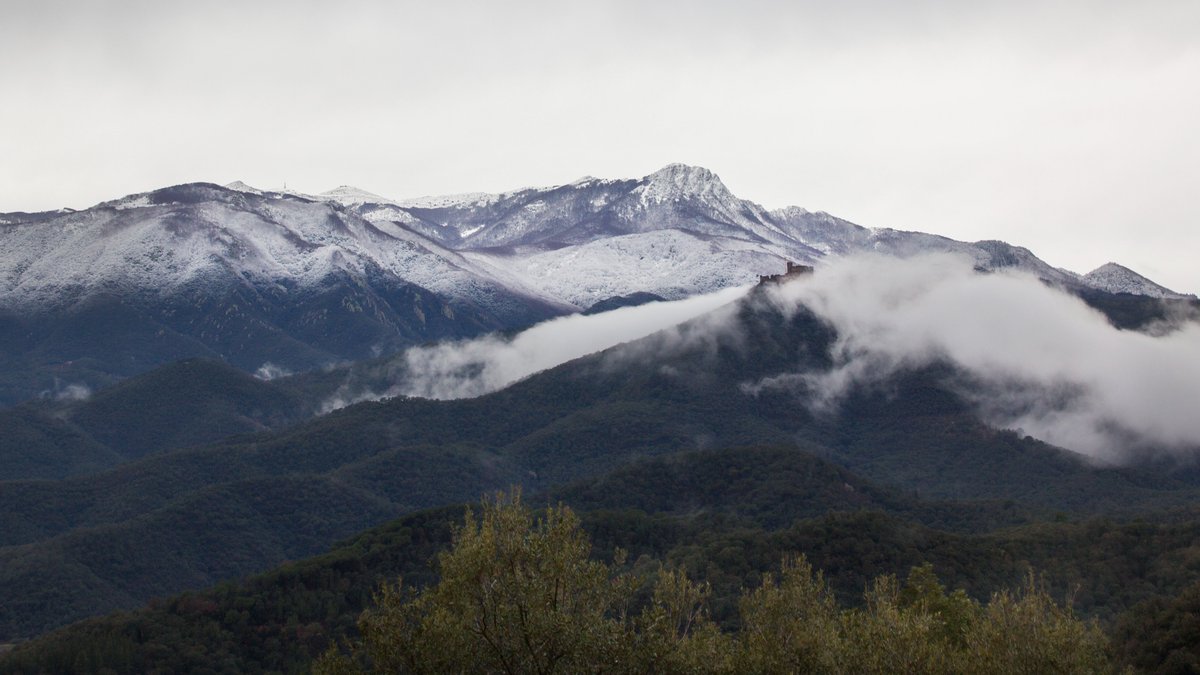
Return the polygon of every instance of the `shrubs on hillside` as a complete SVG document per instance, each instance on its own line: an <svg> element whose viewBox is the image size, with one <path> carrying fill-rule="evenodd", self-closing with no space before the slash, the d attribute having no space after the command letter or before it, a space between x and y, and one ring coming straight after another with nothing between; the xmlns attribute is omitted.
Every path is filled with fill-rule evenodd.
<svg viewBox="0 0 1200 675"><path fill-rule="evenodd" d="M1106 639L1095 623L1085 623L1054 603L1032 578L1019 593L998 593L984 606L959 591L947 594L928 565L915 568L902 586L893 576L878 577L866 591L864 608L841 610L822 577L802 556L784 561L781 570L740 598L740 629L722 633L706 613L707 586L695 584L679 571L656 570L650 580L635 572L617 573L626 566L620 554L612 566L589 558L590 545L571 509L559 505L537 518L516 494L485 502L478 517L468 514L450 550L439 556L440 582L419 592L398 584L384 588L360 621L361 638L343 650L331 650L315 665L318 673L387 672L592 673L759 673L1024 672L1089 673L1109 670Z"/></svg>

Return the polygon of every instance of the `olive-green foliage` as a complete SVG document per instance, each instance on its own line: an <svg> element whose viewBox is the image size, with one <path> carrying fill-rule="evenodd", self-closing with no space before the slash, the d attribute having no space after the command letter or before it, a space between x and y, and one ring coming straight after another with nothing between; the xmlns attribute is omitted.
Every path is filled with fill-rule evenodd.
<svg viewBox="0 0 1200 675"><path fill-rule="evenodd" d="M384 586L376 598L377 607L364 613L359 626L362 637L350 658L331 651L317 663L318 672L347 672L360 665L376 672L452 673L457 672L517 673L587 672L688 672L727 655L721 636L702 610L705 590L691 583L682 573L663 573L648 607L634 615L630 610L638 584L632 575L615 575L609 565L589 558L590 544L572 510L562 506L550 508L537 520L517 494L485 502L478 520L471 512L455 535L453 548L439 556L440 583L416 594L399 584Z"/></svg>
<svg viewBox="0 0 1200 675"><path fill-rule="evenodd" d="M600 650L617 641L616 626L609 618L628 591L609 581L607 566L588 559L588 545L571 511L553 508L534 525L530 511L495 502L486 506L478 522L469 512L464 526L457 534L453 550L440 556L441 582L409 602L399 586L381 594L378 611L369 614L361 625L373 662L391 671L399 667L428 672L451 672L475 664L490 671L550 673L557 668L575 669L600 656ZM511 504L519 506L519 496Z"/></svg>
<svg viewBox="0 0 1200 675"><path fill-rule="evenodd" d="M987 673L1096 673L1108 669L1107 640L1096 624L1079 622L1069 611L1056 604L1031 576L1020 595L1002 591L992 596L980 620L974 621L965 635L966 649L972 660L962 664L964 670Z"/></svg>
<svg viewBox="0 0 1200 675"><path fill-rule="evenodd" d="M840 611L822 577L802 558L785 561L778 580L768 574L761 587L742 597L743 629L737 634L738 662L749 672L776 673L1093 673L1111 670L1106 657L1106 638L1095 623L1084 623L1055 603L1031 578L1019 595L1000 591L985 607L959 591L947 595L928 564L913 568L903 586L890 574L876 578L866 590L864 607Z"/></svg>
<svg viewBox="0 0 1200 675"><path fill-rule="evenodd" d="M762 585L741 597L740 608L743 624L739 634L740 658L749 671L758 672L830 672L836 669L839 637L839 613L837 604L821 573L815 572L804 557L785 559L778 578L771 574L764 575Z"/></svg>
<svg viewBox="0 0 1200 675"><path fill-rule="evenodd" d="M765 574L760 586L740 597L741 630L722 634L704 610L708 587L695 585L680 571L659 572L650 601L639 606L637 577L621 570L624 558L618 554L613 566L589 558L590 544L571 509L558 505L536 519L517 494L485 502L479 519L469 513L450 550L439 557L441 581L420 592L398 585L385 586L358 622L362 637L343 652L333 648L316 663L317 673L388 672L429 673L797 673L1092 673L1109 671L1106 638L1095 623L1084 623L1056 604L1031 576L1021 593L999 592L984 606L960 591L947 595L929 564L914 568L903 586L891 574L877 577L866 590L864 607L842 610L824 581L803 556L785 559L778 575Z"/></svg>

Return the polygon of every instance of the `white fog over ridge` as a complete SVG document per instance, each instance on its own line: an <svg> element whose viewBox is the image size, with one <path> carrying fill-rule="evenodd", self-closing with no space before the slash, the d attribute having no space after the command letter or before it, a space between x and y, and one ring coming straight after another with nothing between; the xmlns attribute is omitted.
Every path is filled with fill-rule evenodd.
<svg viewBox="0 0 1200 675"><path fill-rule="evenodd" d="M1103 462L1124 462L1148 450L1191 456L1200 448L1200 416L1195 413L1200 396L1200 324L1189 320L1158 336L1114 328L1103 315L1074 296L1050 287L1030 275L1006 272L976 273L969 259L947 254L930 254L907 259L862 255L830 261L809 279L773 290L786 307L806 306L837 330L833 369L825 373L789 373L745 386L748 391L762 395L781 390L801 393L810 407L836 414L837 404L852 387L881 383L901 370L945 361L960 369L970 380L954 385L960 394L975 404L983 420L997 427L1012 429Z"/></svg>
<svg viewBox="0 0 1200 675"><path fill-rule="evenodd" d="M623 308L595 315L573 315L544 322L522 332L510 340L490 336L470 341L410 349L404 354L410 377L401 394L441 399L467 398L497 390L532 374L617 345L642 338L700 316L737 300L748 291L748 287L734 287L717 292L672 302L658 302Z"/></svg>
<svg viewBox="0 0 1200 675"><path fill-rule="evenodd" d="M796 397L797 405L836 416L840 402L853 387L878 385L904 370L944 362L954 365L964 378L946 383L975 407L982 420L998 428L1012 429L1104 463L1122 463L1151 451L1191 457L1200 447L1200 416L1195 414L1195 401L1200 400L1200 323L1183 320L1156 335L1114 328L1103 315L1076 298L1027 274L1005 271L979 274L969 257L932 253L906 259L866 254L828 259L812 276L766 289L780 312L795 312L802 304L837 331L833 368L827 372L789 372L741 386L747 395ZM405 375L388 392L339 397L328 404L329 409L364 399L403 395L449 400L483 395L573 359L629 343L613 352L618 367L633 367L700 339L737 330L732 307L749 289L740 287L672 302L659 302L587 316L575 315L544 322L507 339L494 336L409 349L403 357Z"/></svg>
<svg viewBox="0 0 1200 675"><path fill-rule="evenodd" d="M402 380L385 392L341 393L325 403L324 410L331 410L356 402L390 396L412 396L444 400L475 397L498 390L533 374L621 344L639 339L706 314L734 302L746 294L750 287L741 286L675 301L656 302L590 315L577 314L544 321L509 338L493 335L467 340L412 348L403 353L404 373Z"/></svg>

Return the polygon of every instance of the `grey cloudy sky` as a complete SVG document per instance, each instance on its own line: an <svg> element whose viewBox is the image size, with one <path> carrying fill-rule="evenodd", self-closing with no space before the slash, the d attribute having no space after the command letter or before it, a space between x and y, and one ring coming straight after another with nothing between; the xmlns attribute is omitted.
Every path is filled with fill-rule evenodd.
<svg viewBox="0 0 1200 675"><path fill-rule="evenodd" d="M710 167L738 195L774 208L792 204L822 210L868 225L928 231L968 240L998 238L1029 247L1050 263L1083 272L1114 259L1181 291L1200 292L1200 270L1191 261L1200 250L1200 2L1129 2L775 1L705 2L418 2L0 0L0 92L0 211L84 207L106 199L184 181L232 182L319 192L345 183L393 197L559 184L584 175L635 178L676 160Z"/></svg>

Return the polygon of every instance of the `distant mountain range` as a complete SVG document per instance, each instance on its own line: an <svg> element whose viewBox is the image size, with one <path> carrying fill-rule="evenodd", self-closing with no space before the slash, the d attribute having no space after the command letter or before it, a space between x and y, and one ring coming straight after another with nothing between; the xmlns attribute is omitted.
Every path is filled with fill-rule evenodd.
<svg viewBox="0 0 1200 675"><path fill-rule="evenodd" d="M817 265L827 256L869 251L898 256L948 250L970 256L980 269L1018 268L1064 288L1179 298L1178 294L1114 263L1083 275L1051 267L1024 248L997 241L965 243L930 234L862 227L828 214L791 207L773 211L734 196L712 171L675 163L640 179L612 180L586 178L561 186L396 201L346 186L318 195L263 191L244 185L185 184L105 202L85 210L0 214L0 404L36 396L61 396L71 386L99 387L165 362L190 357L220 358L246 371L295 371L390 353L412 344L524 327L544 319L641 293L671 299L754 282L758 275L780 271L785 260Z"/></svg>

